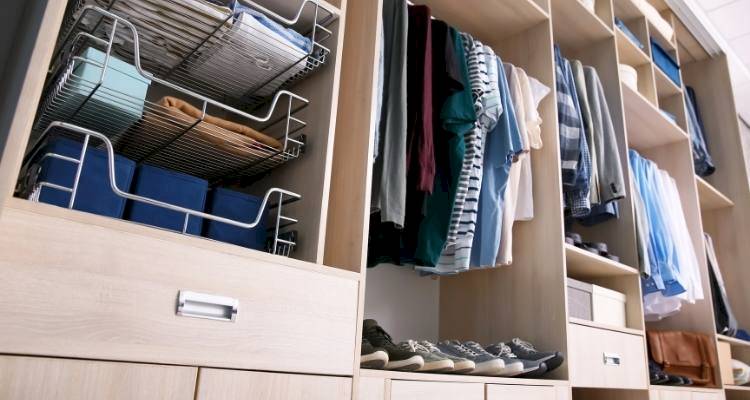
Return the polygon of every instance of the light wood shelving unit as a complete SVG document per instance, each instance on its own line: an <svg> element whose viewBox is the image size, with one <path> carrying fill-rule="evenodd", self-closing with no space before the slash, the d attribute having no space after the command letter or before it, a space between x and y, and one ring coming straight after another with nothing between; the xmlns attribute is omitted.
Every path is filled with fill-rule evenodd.
<svg viewBox="0 0 750 400"><path fill-rule="evenodd" d="M750 328L750 190L726 55L709 56L662 0L649 0L676 29L676 39L667 40L651 24L631 0L597 0L594 11L586 8L581 0L412 0L430 7L434 16L488 43L505 61L525 69L530 76L555 89L554 44L568 57L596 68L605 88L626 181L630 180L628 149L635 149L667 170L676 182L692 243L697 254L706 300L684 305L681 314L659 322L645 322L631 187L619 203L620 217L592 227L572 226L586 241L607 243L619 263L564 243L559 134L555 91L541 102L543 148L532 153L535 219L514 224L513 266L430 279L419 278L411 271L385 266L368 271L367 259L377 78L382 0L316 0L339 17L332 26L331 54L324 68L294 87L314 102L307 110L310 146L304 157L266 176L251 189L261 189L279 181L302 192L304 200L291 209L307 216L300 226L301 242L292 259L12 197L63 17L66 1L32 1L28 13L38 17L27 27L22 42L28 52L16 68L19 84L10 108L0 109L0 370L15 372L7 387L0 387L0 397L22 384L35 388L26 398L53 398L56 400L66 395L79 398L81 388L62 381L74 375L96 386L90 392L103 397L102 385L140 388L122 400L195 400L261 398L270 400L691 400L750 399L750 389L731 385L714 389L661 387L648 385L646 333L649 329L683 329L713 335L715 340L731 344L733 356L750 362L750 343L716 334L704 244L704 231L712 235L729 296L741 326ZM541 379L423 374L359 369L362 320L368 317L387 319L393 325L384 327L409 339L412 332L427 332L425 339L473 340L486 344L521 336L541 348L563 351L567 362ZM683 92L652 61L649 39L652 37L680 62L682 81L696 90L717 172L708 178L696 177ZM572 318L568 309L567 277L577 279L626 294L626 327L618 327ZM227 296L240 302L238 318L233 324L179 317L174 313L179 290ZM621 83L619 63L632 65L640 75L637 89ZM613 22L619 17L645 46L640 50ZM261 3L290 10L302 0L262 0ZM617 354L618 368L602 364L602 354ZM55 399L47 394L60 384L65 393ZM676 123L664 115L662 109L676 116Z"/></svg>

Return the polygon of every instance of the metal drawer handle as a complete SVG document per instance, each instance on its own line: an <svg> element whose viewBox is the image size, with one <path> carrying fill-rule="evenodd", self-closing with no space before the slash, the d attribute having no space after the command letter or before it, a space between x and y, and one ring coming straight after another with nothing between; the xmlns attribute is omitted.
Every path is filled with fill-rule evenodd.
<svg viewBox="0 0 750 400"><path fill-rule="evenodd" d="M227 297L199 293L188 291L179 291L176 315L181 316L195 318L199 318L223 321L234 322L238 312L239 300Z"/></svg>
<svg viewBox="0 0 750 400"><path fill-rule="evenodd" d="M621 364L621 359L620 355L613 353L605 353L607 352L603 353L603 359L604 365L609 366L620 366Z"/></svg>

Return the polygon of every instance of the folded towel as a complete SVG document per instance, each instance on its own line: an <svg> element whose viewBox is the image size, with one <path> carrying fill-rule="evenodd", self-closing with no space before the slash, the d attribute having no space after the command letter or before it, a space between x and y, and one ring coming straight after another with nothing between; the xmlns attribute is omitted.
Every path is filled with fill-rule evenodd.
<svg viewBox="0 0 750 400"><path fill-rule="evenodd" d="M278 140L244 125L209 115L205 115L203 122L214 125L219 127L248 137L256 141L279 150L283 149L283 145ZM170 110L178 111L190 117L197 119L201 118L202 112L201 110L182 100L171 96L166 96L156 103Z"/></svg>

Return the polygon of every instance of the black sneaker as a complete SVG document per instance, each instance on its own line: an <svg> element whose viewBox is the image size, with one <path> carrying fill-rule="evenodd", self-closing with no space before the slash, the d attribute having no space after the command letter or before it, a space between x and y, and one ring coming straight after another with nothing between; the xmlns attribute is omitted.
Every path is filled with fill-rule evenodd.
<svg viewBox="0 0 750 400"><path fill-rule="evenodd" d="M362 338L361 355L361 359L360 364L362 368L371 369L383 369L387 364L389 360L388 353L383 349L372 345L367 338Z"/></svg>
<svg viewBox="0 0 750 400"><path fill-rule="evenodd" d="M535 347L530 343L517 338L515 338L506 343L517 357L521 359L533 361L544 362L547 367L547 372L552 371L562 365L564 358L563 354L560 352L541 352L535 349Z"/></svg>
<svg viewBox="0 0 750 400"><path fill-rule="evenodd" d="M369 319L364 321L363 328L363 338L369 341L372 346L386 350L388 357L388 361L385 366L385 370L415 371L423 367L424 363L424 359L419 354L399 348L392 340L389 334L374 320Z"/></svg>
<svg viewBox="0 0 750 400"><path fill-rule="evenodd" d="M532 378L539 378L547 372L547 367L544 361L534 360L527 360L519 358L506 343L500 343L486 347L487 352L504 360L507 364L513 360L522 362L523 366L523 370L515 376L517 377Z"/></svg>

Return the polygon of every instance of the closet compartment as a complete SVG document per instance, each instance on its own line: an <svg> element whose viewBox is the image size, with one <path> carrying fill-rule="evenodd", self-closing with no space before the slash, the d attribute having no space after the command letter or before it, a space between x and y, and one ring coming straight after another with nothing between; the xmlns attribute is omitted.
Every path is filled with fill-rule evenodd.
<svg viewBox="0 0 750 400"><path fill-rule="evenodd" d="M635 90L651 103L656 105L658 98L651 59L651 50L649 45L648 23L645 16L632 0L624 0L622 1L614 1L615 30L619 63L634 69L636 74L636 85L629 85L629 88ZM620 76L624 84L627 84L623 72L621 67Z"/></svg>
<svg viewBox="0 0 750 400"><path fill-rule="evenodd" d="M11 199L12 205L3 212L1 266L5 278L0 283L1 311L9 322L0 335L0 352L5 353L260 370L352 376L357 322L358 274L179 235L88 214L74 215L60 208ZM289 343L306 343L301 348Z"/></svg>
<svg viewBox="0 0 750 400"><path fill-rule="evenodd" d="M646 364L644 338L640 335L616 332L608 330L572 324L569 328L570 347L570 379L572 387L632 389L646 389L648 385L647 373L644 368Z"/></svg>
<svg viewBox="0 0 750 400"><path fill-rule="evenodd" d="M202 207L184 207L177 202L138 195L124 187L113 188L117 195L132 204L152 207L155 213L174 213L181 221L167 227L178 232L215 237L202 225L213 223L248 232L266 232L249 247L313 262L322 262L322 242L325 235L326 203L337 96L333 96L338 80L339 10L324 1L242 2L235 11L200 0L176 4L163 0L150 0L147 8L116 0L78 0L70 3L61 31L50 74L31 137L25 165L47 140L63 135L114 155L123 155L139 164L159 167L208 181L210 188L227 188L261 200L261 207L240 217L230 218L209 213ZM29 179L26 168L22 169L19 197L26 197L45 182ZM53 188L64 194L79 195L74 185ZM73 167L87 164L77 156L64 160ZM140 221L167 228L153 218ZM149 12L155 6L161 13Z"/></svg>

